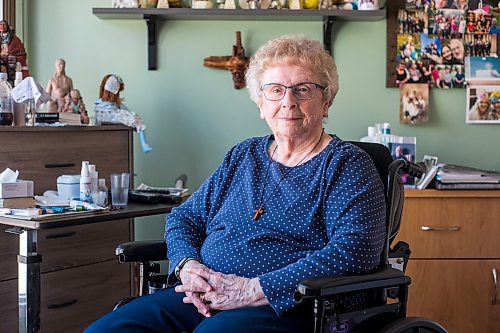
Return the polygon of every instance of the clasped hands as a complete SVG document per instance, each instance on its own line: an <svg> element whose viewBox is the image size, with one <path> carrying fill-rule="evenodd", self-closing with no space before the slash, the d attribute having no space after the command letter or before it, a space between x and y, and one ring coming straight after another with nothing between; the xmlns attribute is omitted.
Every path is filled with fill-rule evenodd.
<svg viewBox="0 0 500 333"><path fill-rule="evenodd" d="M175 287L175 292L184 292L186 295L183 300L184 303L191 303L199 310L197 311L206 317L212 316L211 310L226 310L250 306L258 306L268 304L257 277L252 279L238 276L234 274L225 274L212 270L195 260L191 260L185 264L179 274L182 284Z"/></svg>

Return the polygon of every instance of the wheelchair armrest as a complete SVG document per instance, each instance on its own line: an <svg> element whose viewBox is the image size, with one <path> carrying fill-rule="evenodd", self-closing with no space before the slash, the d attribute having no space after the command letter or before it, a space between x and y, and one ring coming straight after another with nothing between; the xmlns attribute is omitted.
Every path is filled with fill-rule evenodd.
<svg viewBox="0 0 500 333"><path fill-rule="evenodd" d="M116 255L119 256L119 263L132 262L159 261L163 260L167 260L167 248L165 240L158 240L156 241L136 241L119 244L116 249Z"/></svg>
<svg viewBox="0 0 500 333"><path fill-rule="evenodd" d="M409 285L411 281L410 277L406 276L401 271L389 267L371 274L355 276L347 276L323 278L311 279L306 279L300 283L293 298L298 302L306 298L315 298L341 294L344 293L360 291L381 288L393 287L403 285Z"/></svg>

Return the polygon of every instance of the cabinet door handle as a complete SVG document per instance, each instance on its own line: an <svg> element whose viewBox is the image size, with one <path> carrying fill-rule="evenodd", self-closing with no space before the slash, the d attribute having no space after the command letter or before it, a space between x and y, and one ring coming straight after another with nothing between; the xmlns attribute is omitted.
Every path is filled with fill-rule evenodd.
<svg viewBox="0 0 500 333"><path fill-rule="evenodd" d="M456 226L448 227L439 227L425 226L421 226L421 230L424 231L458 231L460 230L460 226L454 225Z"/></svg>
<svg viewBox="0 0 500 333"><path fill-rule="evenodd" d="M77 303L77 299L73 299L66 302L61 303L57 303L49 304L47 307L47 309L56 309L61 308L68 307L76 303Z"/></svg>
<svg viewBox="0 0 500 333"><path fill-rule="evenodd" d="M74 167L75 165L75 163L48 163L43 166L46 168L65 168Z"/></svg>
<svg viewBox="0 0 500 333"><path fill-rule="evenodd" d="M65 238L70 237L76 235L76 231L69 231L71 232L63 233L48 235L47 234L46 239L54 239Z"/></svg>
<svg viewBox="0 0 500 333"><path fill-rule="evenodd" d="M494 285L493 292L491 300L492 305L495 305L496 303L497 285L497 273L496 268L493 268L492 271L493 281Z"/></svg>

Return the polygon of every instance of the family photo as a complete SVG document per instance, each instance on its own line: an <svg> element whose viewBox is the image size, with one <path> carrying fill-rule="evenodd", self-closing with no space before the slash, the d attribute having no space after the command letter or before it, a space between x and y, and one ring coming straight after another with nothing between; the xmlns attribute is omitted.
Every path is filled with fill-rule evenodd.
<svg viewBox="0 0 500 333"><path fill-rule="evenodd" d="M500 123L500 86L496 85L497 86L469 86L467 90L467 98L466 121L468 123Z"/></svg>

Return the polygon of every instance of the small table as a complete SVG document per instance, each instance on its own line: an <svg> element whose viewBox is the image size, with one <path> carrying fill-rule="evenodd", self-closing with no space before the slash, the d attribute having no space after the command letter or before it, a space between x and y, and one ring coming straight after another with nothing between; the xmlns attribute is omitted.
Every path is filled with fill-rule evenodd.
<svg viewBox="0 0 500 333"><path fill-rule="evenodd" d="M37 250L37 231L44 229L53 229L65 227L123 219L127 219L168 213L177 205L167 204L152 204L130 203L122 209L116 210L69 214L56 215L37 220L26 220L1 216L0 223L14 227L11 231L19 236L18 275L19 287L18 285L19 315L19 332L23 333L27 332L32 333L40 332L41 287L40 264L42 260L42 256Z"/></svg>

